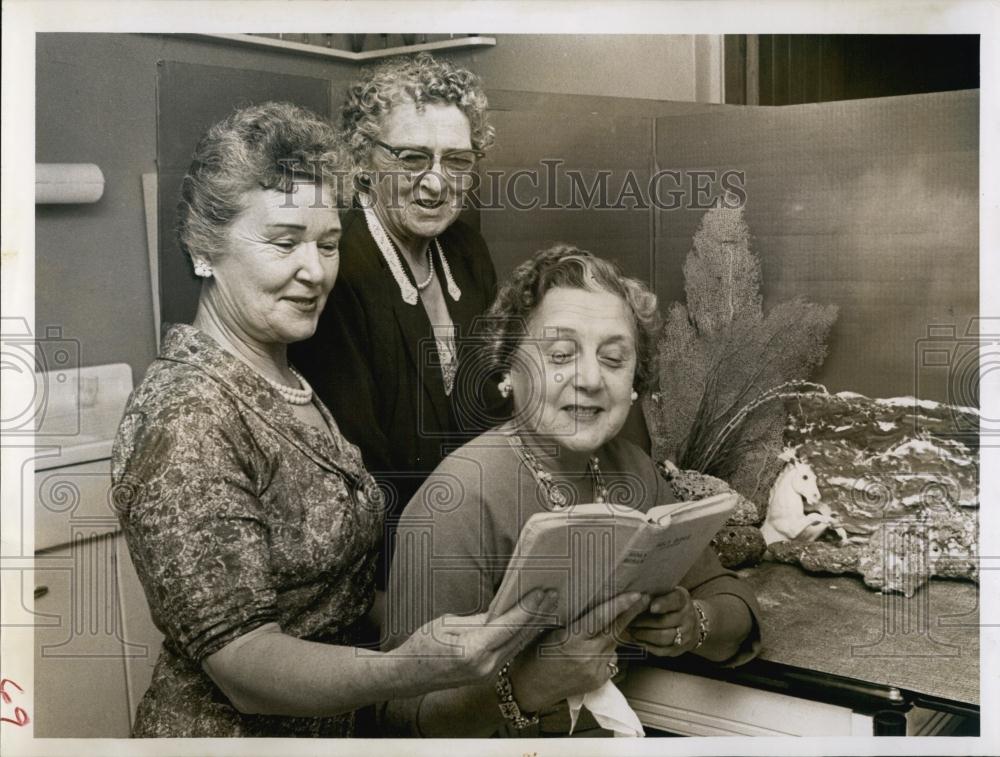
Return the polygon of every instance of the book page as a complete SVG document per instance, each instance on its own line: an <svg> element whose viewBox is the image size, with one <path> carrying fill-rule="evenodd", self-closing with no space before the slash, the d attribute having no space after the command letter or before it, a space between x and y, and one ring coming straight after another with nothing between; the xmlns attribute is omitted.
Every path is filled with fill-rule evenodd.
<svg viewBox="0 0 1000 757"><path fill-rule="evenodd" d="M565 511L533 515L525 525L500 587L491 605L491 615L498 615L513 606L519 598L536 588L556 589L559 593L558 623L562 625L579 616L589 608L615 573L615 568L621 557L628 552L630 541L646 526L644 513L601 504L575 506Z"/></svg>
<svg viewBox="0 0 1000 757"><path fill-rule="evenodd" d="M737 502L738 494L722 493L698 501L659 506L648 513L659 522L651 522L638 536L616 571L614 587L617 593L625 591L640 591L656 596L667 593L677 585L723 524Z"/></svg>
<svg viewBox="0 0 1000 757"><path fill-rule="evenodd" d="M693 500L660 505L650 509L646 514L648 521L662 525L667 525L667 517L671 521L685 520L704 517L710 511L720 509L729 511L736 505L736 495L731 492L722 492L697 500Z"/></svg>
<svg viewBox="0 0 1000 757"><path fill-rule="evenodd" d="M600 602L626 591L639 591L657 595L666 593L676 585L722 525L736 503L737 495L725 493L697 501L659 506L646 513L602 504L579 505L563 511L533 515L526 523L499 589L491 605L491 614L497 615L514 606L518 599L535 588L556 589L560 596L558 622L562 625L578 617Z"/></svg>

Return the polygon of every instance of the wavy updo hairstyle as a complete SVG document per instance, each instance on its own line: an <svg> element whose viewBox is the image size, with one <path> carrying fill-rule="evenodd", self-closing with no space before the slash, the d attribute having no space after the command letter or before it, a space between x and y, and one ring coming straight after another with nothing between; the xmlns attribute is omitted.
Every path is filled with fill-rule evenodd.
<svg viewBox="0 0 1000 757"><path fill-rule="evenodd" d="M487 330L490 335L489 352L493 370L502 371L510 370L513 356L526 332L528 321L549 290L559 287L595 292L604 291L621 297L632 315L636 336L636 370L633 386L640 394L649 391L654 383L657 338L660 324L656 295L641 281L623 275L618 266L587 251L565 244L560 244L538 252L531 258L518 266L500 287L498 294L486 317Z"/></svg>
<svg viewBox="0 0 1000 757"><path fill-rule="evenodd" d="M222 248L228 224L246 207L246 193L257 188L294 192L299 183L321 183L327 186L338 204L345 180L343 143L331 123L306 108L285 102L267 102L238 109L225 119L209 128L196 147L190 167L182 182L178 213L177 232L181 249L191 257L200 256L212 257ZM315 202L310 188L308 202Z"/></svg>
<svg viewBox="0 0 1000 757"><path fill-rule="evenodd" d="M374 146L373 141L379 139L385 118L394 106L412 100L419 112L429 103L453 104L468 118L471 129L471 142L474 149L485 151L494 143L494 131L487 119L487 99L478 75L444 60L437 60L428 53L421 53L415 56L392 58L374 68L365 70L363 77L350 86L342 109L340 126L355 167L362 169L370 168L370 154Z"/></svg>

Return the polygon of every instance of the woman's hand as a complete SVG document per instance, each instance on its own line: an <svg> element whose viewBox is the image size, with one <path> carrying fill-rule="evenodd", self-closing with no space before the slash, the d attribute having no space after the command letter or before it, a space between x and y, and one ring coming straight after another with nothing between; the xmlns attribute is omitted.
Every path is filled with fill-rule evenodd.
<svg viewBox="0 0 1000 757"><path fill-rule="evenodd" d="M572 695L586 693L599 687L612 677L617 658L615 648L623 642L622 631L647 605L648 597L637 593L629 593L617 596L596 607L566 628L552 630L519 656L512 664L510 672L511 685L518 705L523 711L532 712L557 703Z"/></svg>
<svg viewBox="0 0 1000 757"><path fill-rule="evenodd" d="M535 590L524 597L514 608L489 621L487 613L466 616L444 615L425 624L388 655L412 659L416 668L414 672L424 691L436 688L449 688L491 681L501 666L516 656L546 625L546 619L554 613L558 604L558 592Z"/></svg>
<svg viewBox="0 0 1000 757"><path fill-rule="evenodd" d="M698 617L689 593L684 587L678 587L668 593L654 598L650 603L648 611L638 616L627 628L624 635L629 642L637 644L656 656L675 657L692 650L698 644ZM676 643L678 638L678 630L680 635L680 644Z"/></svg>

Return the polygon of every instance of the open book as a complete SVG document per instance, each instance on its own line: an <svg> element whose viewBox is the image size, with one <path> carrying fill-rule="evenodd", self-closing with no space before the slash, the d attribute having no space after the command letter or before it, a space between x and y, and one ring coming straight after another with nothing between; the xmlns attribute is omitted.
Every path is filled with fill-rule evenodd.
<svg viewBox="0 0 1000 757"><path fill-rule="evenodd" d="M736 504L739 495L730 492L718 494L700 500L656 506L644 513L618 504L581 504L560 511L535 514L525 524L499 589L490 606L490 616L499 615L514 606L520 598L535 588L550 588L559 591L559 623L564 626L601 602L623 592L636 591L656 596L667 593L675 587L721 527Z"/></svg>

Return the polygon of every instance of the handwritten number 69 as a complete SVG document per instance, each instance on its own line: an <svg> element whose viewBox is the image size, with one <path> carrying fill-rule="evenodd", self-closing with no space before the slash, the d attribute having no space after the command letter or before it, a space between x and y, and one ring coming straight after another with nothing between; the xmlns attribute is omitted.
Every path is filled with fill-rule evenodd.
<svg viewBox="0 0 1000 757"><path fill-rule="evenodd" d="M0 717L0 722L4 722L11 723L20 727L25 725L31 721L26 711L20 707L14 707L14 718ZM16 688L19 692L23 693L23 689L15 682L9 679L0 679L0 697L4 703L11 704L11 696L7 692L6 688L8 684Z"/></svg>

